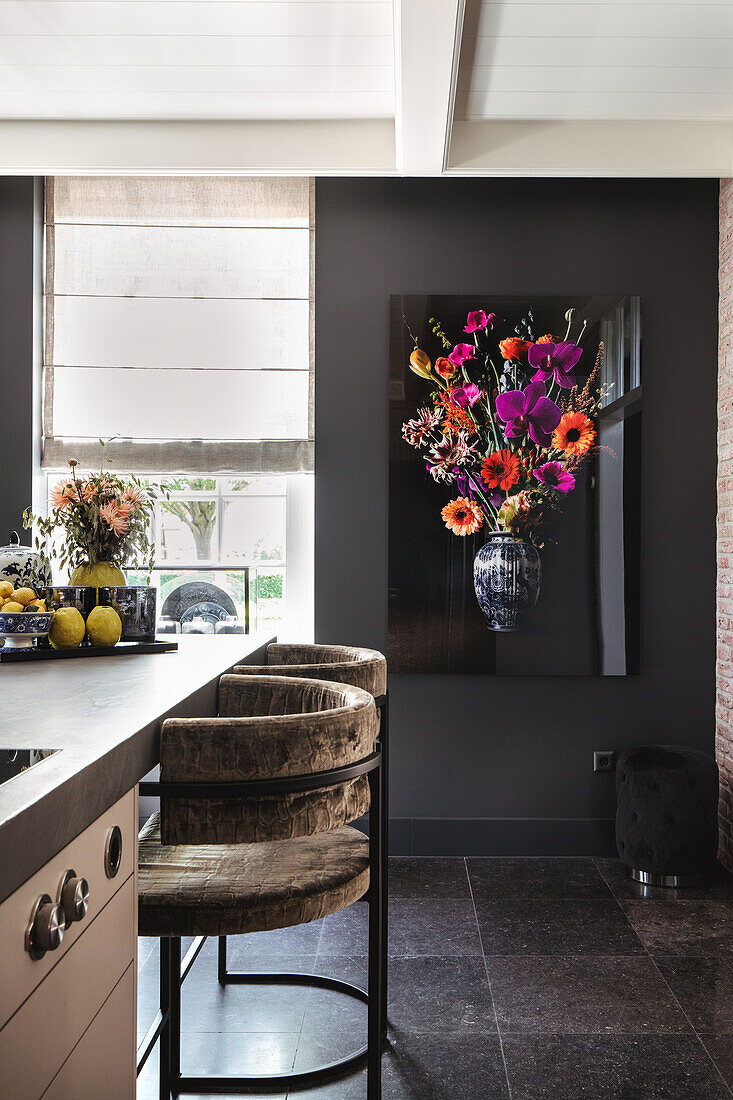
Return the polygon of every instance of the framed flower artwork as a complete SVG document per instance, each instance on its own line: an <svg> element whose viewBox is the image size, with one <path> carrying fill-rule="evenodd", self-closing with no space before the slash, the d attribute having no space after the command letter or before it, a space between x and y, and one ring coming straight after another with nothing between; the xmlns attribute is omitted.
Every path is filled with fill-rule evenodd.
<svg viewBox="0 0 733 1100"><path fill-rule="evenodd" d="M389 656L391 671L539 675L628 675L639 671L642 394L640 298L623 296L511 297L482 296L396 295L391 298L390 435Z"/></svg>

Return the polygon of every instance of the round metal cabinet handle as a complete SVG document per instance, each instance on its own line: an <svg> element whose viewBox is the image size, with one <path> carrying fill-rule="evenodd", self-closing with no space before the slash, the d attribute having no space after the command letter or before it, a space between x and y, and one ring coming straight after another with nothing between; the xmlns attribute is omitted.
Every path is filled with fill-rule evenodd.
<svg viewBox="0 0 733 1100"><path fill-rule="evenodd" d="M111 879L117 875L122 861L122 851L123 847L122 838L122 834L119 826L115 825L108 830L105 841L104 860L104 864L106 876Z"/></svg>
<svg viewBox="0 0 733 1100"><path fill-rule="evenodd" d="M87 880L82 877L78 877L73 869L65 871L58 890L57 899L63 910L65 917L65 928L69 927L72 922L82 920L88 911L89 899L89 888Z"/></svg>
<svg viewBox="0 0 733 1100"><path fill-rule="evenodd" d="M46 952L58 949L63 939L65 924L65 918L63 910L60 905L54 902L49 894L42 894L36 900L32 908L25 936L25 948L34 960L42 959Z"/></svg>

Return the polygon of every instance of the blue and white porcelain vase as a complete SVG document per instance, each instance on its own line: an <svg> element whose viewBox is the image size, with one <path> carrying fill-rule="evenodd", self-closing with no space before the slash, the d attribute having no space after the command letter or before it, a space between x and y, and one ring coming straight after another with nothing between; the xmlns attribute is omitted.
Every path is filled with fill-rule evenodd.
<svg viewBox="0 0 733 1100"><path fill-rule="evenodd" d="M11 532L8 546L0 546L0 581L9 581L14 588L31 587L37 591L39 587L51 585L51 565L40 552L21 544L17 532Z"/></svg>
<svg viewBox="0 0 733 1100"><path fill-rule="evenodd" d="M495 631L513 631L521 626L535 606L539 597L541 581L541 565L539 553L531 543L521 540L506 532L491 532L474 558L474 585L478 604L485 617L489 629Z"/></svg>

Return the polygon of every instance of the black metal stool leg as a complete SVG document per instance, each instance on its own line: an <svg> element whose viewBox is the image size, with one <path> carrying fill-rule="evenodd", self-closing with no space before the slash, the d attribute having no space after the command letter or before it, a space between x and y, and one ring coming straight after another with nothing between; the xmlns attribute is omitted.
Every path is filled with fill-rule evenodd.
<svg viewBox="0 0 733 1100"><path fill-rule="evenodd" d="M381 746L381 775L382 867L382 943L381 954L382 973L381 986L382 990L383 1038L387 1039L388 1017L387 989L388 985L388 891L387 887L389 844L389 751L388 745L389 733L389 705L388 696L384 695L381 704L380 738Z"/></svg>
<svg viewBox="0 0 733 1100"><path fill-rule="evenodd" d="M384 1015L385 1004L383 963L384 941L383 902L384 872L381 795L382 778L379 770L369 774L371 800L369 826L370 870L369 907L369 950L367 1050L367 1100L381 1100L381 1068L382 1046L385 1028Z"/></svg>
<svg viewBox="0 0 733 1100"><path fill-rule="evenodd" d="M218 939L218 948L217 971L218 982L222 985L226 984L227 970L227 936L220 936Z"/></svg>
<svg viewBox="0 0 733 1100"><path fill-rule="evenodd" d="M171 1086L174 1096L178 1094L177 1086L181 1075L180 1055L181 1049L181 939L178 937L169 939L170 951L171 986L170 1011L170 1066Z"/></svg>
<svg viewBox="0 0 733 1100"><path fill-rule="evenodd" d="M159 941L160 965L160 1008L163 1018L162 1028L159 1037L159 1100L170 1100L171 1090L170 1059L170 1045L171 1023L170 1014L171 992L170 940L162 937Z"/></svg>

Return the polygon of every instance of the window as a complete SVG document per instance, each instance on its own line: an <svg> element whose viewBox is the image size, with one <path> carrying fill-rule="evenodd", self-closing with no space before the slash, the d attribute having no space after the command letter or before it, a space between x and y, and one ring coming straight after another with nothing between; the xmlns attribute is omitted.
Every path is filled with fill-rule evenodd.
<svg viewBox="0 0 733 1100"><path fill-rule="evenodd" d="M157 551L155 569L150 581L159 591L159 614L169 616L168 598L184 583L201 582L218 587L228 598L225 607L248 632L272 630L282 637L303 638L312 636L312 548L313 480L309 475L228 477L198 476L172 476L156 474L144 480L159 482L164 478L171 487L170 500L157 501L153 523ZM129 584L147 584L147 572L133 564L125 570ZM60 469L46 475L46 505L50 505L50 489L65 472Z"/></svg>
<svg viewBox="0 0 733 1100"><path fill-rule="evenodd" d="M312 633L313 304L312 285L313 191L310 180L295 178L56 178L47 180L43 464L52 484L71 456L90 469L100 462L99 437L109 440L104 455L116 471L169 482L172 497L156 508L157 575L162 609L172 590L191 579L208 579L228 594L238 617L251 631L276 625L279 633L308 639Z"/></svg>

